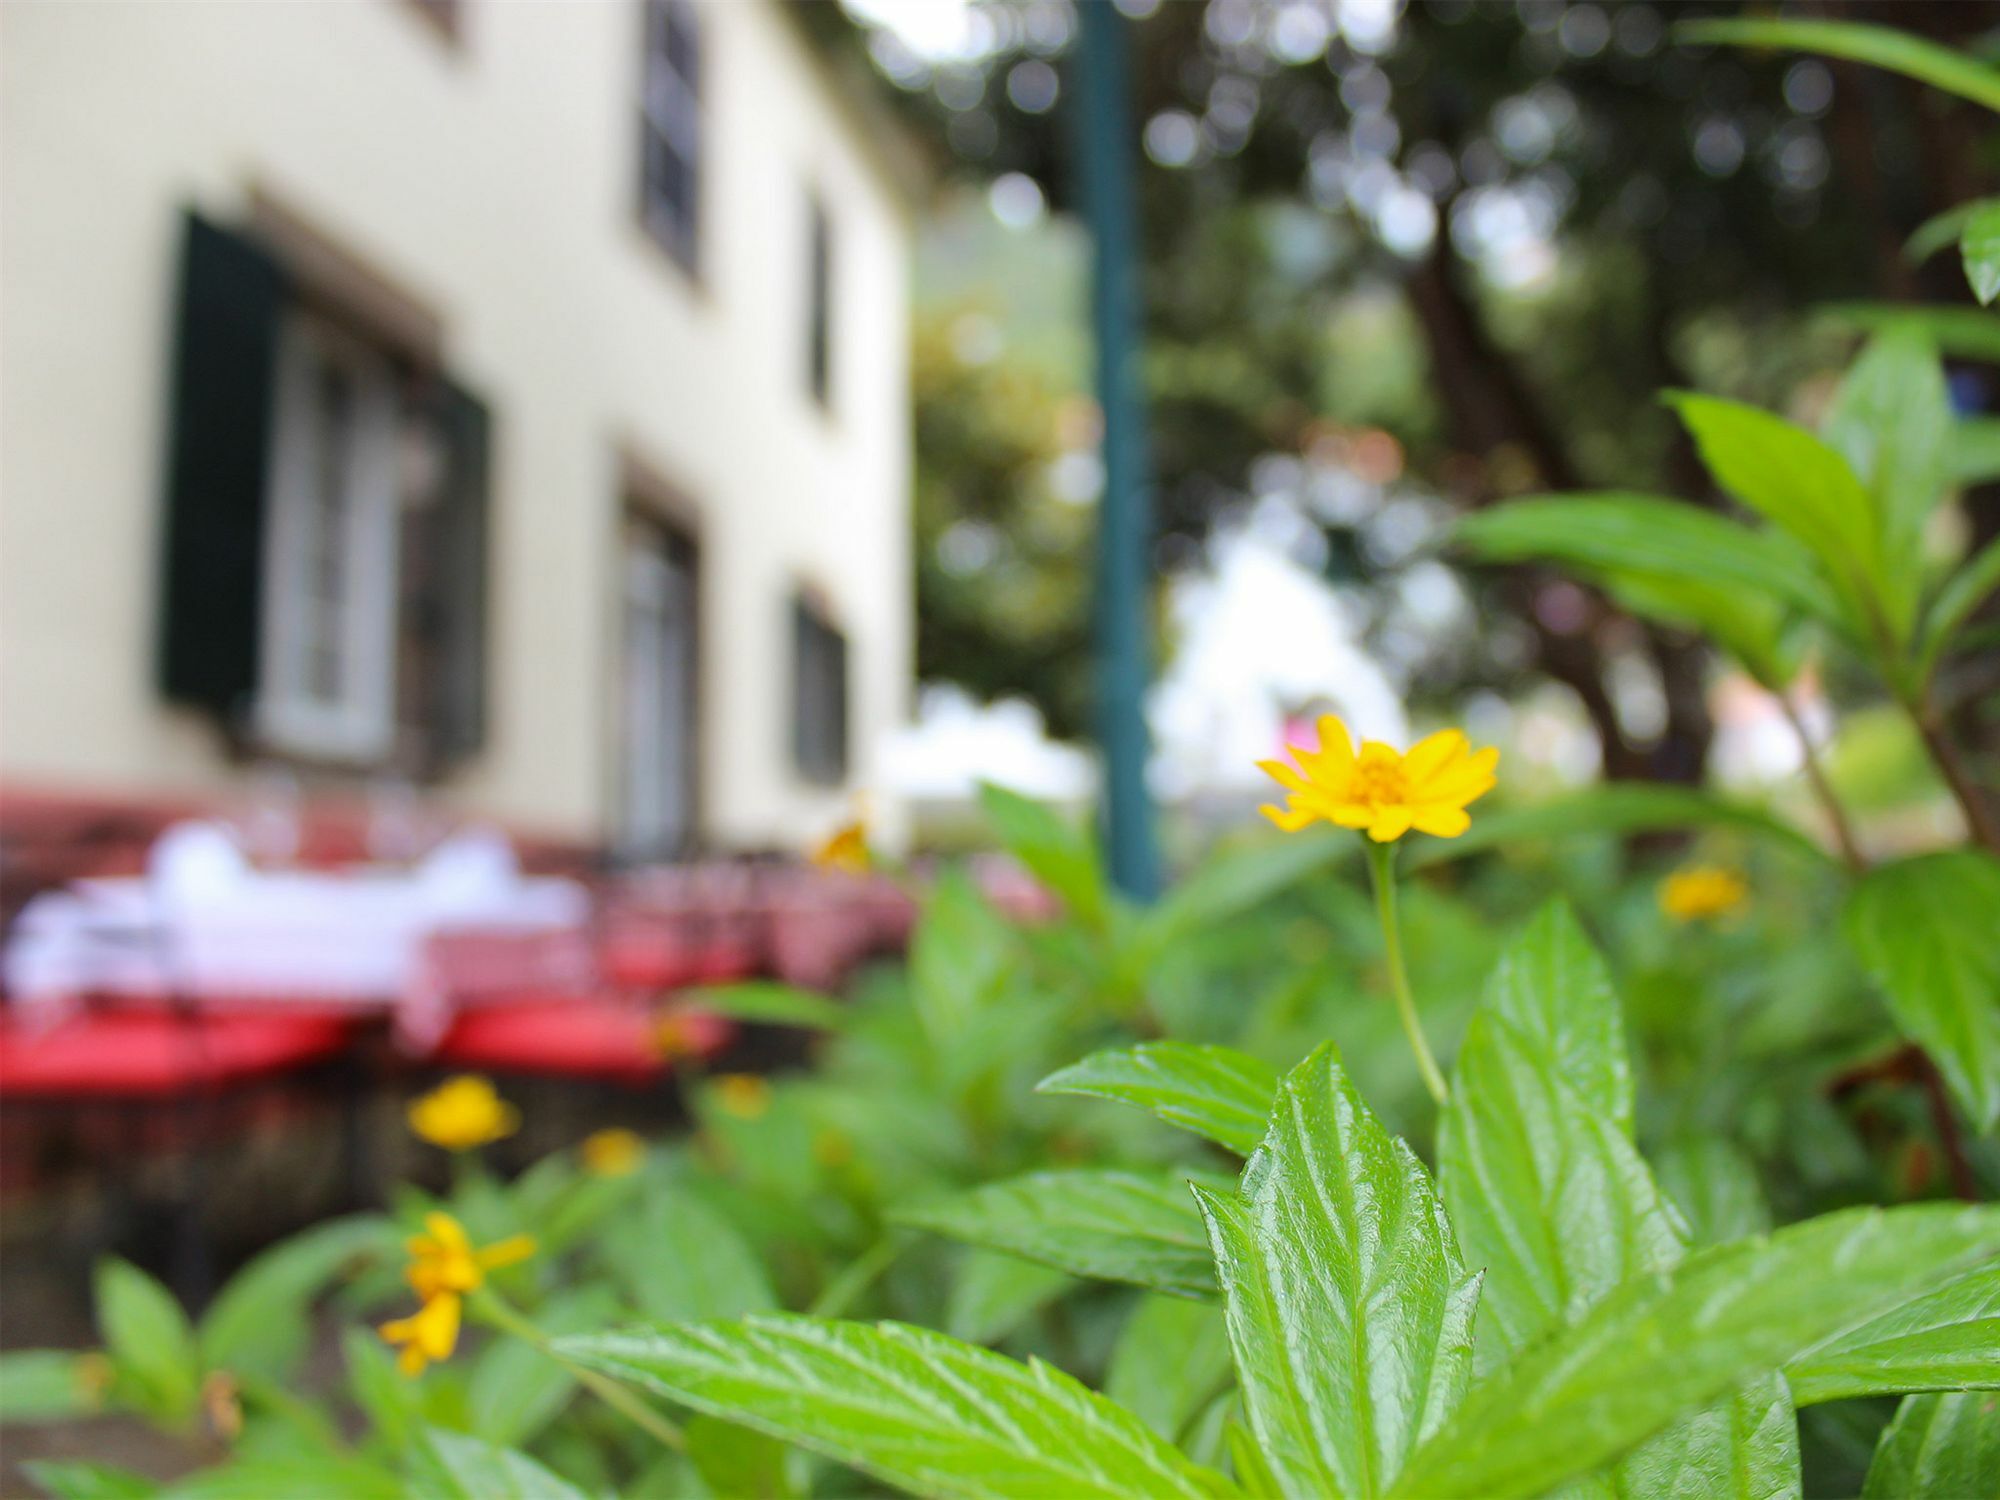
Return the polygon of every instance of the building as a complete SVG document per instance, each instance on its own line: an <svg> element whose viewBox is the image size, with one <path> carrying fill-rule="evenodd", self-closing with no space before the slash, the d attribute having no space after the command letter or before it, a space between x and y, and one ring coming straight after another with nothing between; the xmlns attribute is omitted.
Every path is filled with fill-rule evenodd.
<svg viewBox="0 0 2000 1500"><path fill-rule="evenodd" d="M387 783L545 847L665 856L695 849L794 848L827 829L871 776L872 746L906 715L912 683L907 296L913 182L905 149L774 0L347 0L326 4L218 5L194 0L12 0L0 9L0 812L17 847L26 829L228 806L279 765L315 807L351 807Z"/></svg>

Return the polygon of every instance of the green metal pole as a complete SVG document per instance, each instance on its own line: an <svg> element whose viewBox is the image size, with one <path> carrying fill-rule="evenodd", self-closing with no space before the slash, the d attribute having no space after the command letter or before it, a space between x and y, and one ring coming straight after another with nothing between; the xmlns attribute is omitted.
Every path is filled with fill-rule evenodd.
<svg viewBox="0 0 2000 1500"><path fill-rule="evenodd" d="M1135 900L1149 900L1159 892L1160 872L1146 772L1149 746L1144 711L1150 652L1151 503L1140 351L1140 297L1134 164L1137 130L1132 111L1128 25L1110 0L1080 0L1073 117L1083 210L1093 241L1092 320L1097 352L1097 389L1103 420L1104 491L1100 505L1095 584L1096 719L1104 780L1104 822L1111 880L1122 893Z"/></svg>

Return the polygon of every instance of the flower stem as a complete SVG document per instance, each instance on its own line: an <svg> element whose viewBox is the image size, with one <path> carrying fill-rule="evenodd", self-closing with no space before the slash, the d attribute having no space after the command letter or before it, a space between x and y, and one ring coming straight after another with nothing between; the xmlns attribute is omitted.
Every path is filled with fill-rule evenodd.
<svg viewBox="0 0 2000 1500"><path fill-rule="evenodd" d="M1390 980L1401 1023L1415 1055L1424 1084L1436 1103L1442 1108L1449 1096L1445 1081L1424 1035L1405 969L1396 905L1395 845L1370 842L1366 845L1386 951Z"/></svg>
<svg viewBox="0 0 2000 1500"><path fill-rule="evenodd" d="M585 1388L667 1447L677 1452L686 1450L682 1430L620 1382L600 1372L578 1364L553 1351L547 1337L530 1320L488 1288L474 1294L471 1305L484 1320L503 1331L526 1340L570 1372Z"/></svg>

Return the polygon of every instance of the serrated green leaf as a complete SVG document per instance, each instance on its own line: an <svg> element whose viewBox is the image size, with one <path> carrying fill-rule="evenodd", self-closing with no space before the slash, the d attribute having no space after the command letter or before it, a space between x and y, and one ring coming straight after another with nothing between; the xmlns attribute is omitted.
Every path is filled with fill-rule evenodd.
<svg viewBox="0 0 2000 1500"><path fill-rule="evenodd" d="M1844 916L1845 930L1866 971L1885 996L1899 1028L1928 1052L1978 1130L1991 1132L2000 1121L2000 922L2000 862L1977 851L1958 850L1920 856L1871 870L1851 891Z"/></svg>
<svg viewBox="0 0 2000 1500"><path fill-rule="evenodd" d="M1780 1375L1766 1374L1724 1400L1678 1422L1638 1446L1609 1471L1613 1496L1644 1500L1657 1496L1697 1496L1716 1500L1799 1500L1802 1482L1796 1415L1788 1388Z"/></svg>
<svg viewBox="0 0 2000 1500"><path fill-rule="evenodd" d="M1962 258L1968 282L1981 306L1991 304L2000 293L2000 203L1990 200L1977 206L1967 221L1960 240Z"/></svg>
<svg viewBox="0 0 2000 1500"><path fill-rule="evenodd" d="M617 1220L603 1237L605 1257L639 1308L648 1315L663 1320L733 1316L777 1308L778 1302L755 1251L728 1220L700 1196L685 1187L676 1185L652 1192L641 1211Z"/></svg>
<svg viewBox="0 0 2000 1500"><path fill-rule="evenodd" d="M1356 852L1355 841L1341 829L1315 829L1261 840L1250 847L1211 857L1141 914L1133 942L1140 951L1142 964L1157 961L1174 943L1192 933L1213 930Z"/></svg>
<svg viewBox="0 0 2000 1500"><path fill-rule="evenodd" d="M702 1411L736 1421L922 1494L948 1497L1149 1496L1200 1497L1228 1492L1227 1480L1190 1462L1127 1411L1045 1363L1022 1364L929 1330L896 1323L858 1324L779 1315L718 1324L693 1324L559 1340L562 1354Z"/></svg>
<svg viewBox="0 0 2000 1500"><path fill-rule="evenodd" d="M382 1340L371 1330L351 1326L342 1330L341 1341L347 1377L346 1392L388 1448L399 1449L408 1441L419 1419L422 1387L401 1374Z"/></svg>
<svg viewBox="0 0 2000 1500"><path fill-rule="evenodd" d="M1537 1495L1602 1464L1662 1428L1818 1342L1913 1298L2000 1253L2000 1210L1920 1204L1891 1210L1859 1209L1824 1216L1757 1238L1699 1251L1671 1271L1622 1284L1573 1324L1473 1386L1450 1422L1415 1453L1396 1488L1400 1495L1436 1500L1466 1497L1494 1500Z"/></svg>
<svg viewBox="0 0 2000 1500"><path fill-rule="evenodd" d="M1266 1138L1245 1169L1239 1189L1195 1189L1211 1237L1245 1412L1267 1461L1288 1494L1364 1497L1386 1493L1413 1447L1450 1415L1469 1374L1479 1278L1467 1272L1429 1176L1404 1142L1390 1135L1360 1100L1331 1045L1322 1045L1282 1081Z"/></svg>
<svg viewBox="0 0 2000 1500"><path fill-rule="evenodd" d="M159 1492L156 1483L142 1475L114 1466L90 1462L41 1461L25 1463L21 1467L30 1479L53 1500L142 1500Z"/></svg>
<svg viewBox="0 0 2000 1500"><path fill-rule="evenodd" d="M1109 901L1096 850L1090 838L1042 803L988 781L979 787L980 805L1005 848L1042 884L1062 899L1072 914L1087 926L1101 930L1109 919Z"/></svg>
<svg viewBox="0 0 2000 1500"><path fill-rule="evenodd" d="M1800 1406L1852 1397L1914 1392L2000 1387L2000 1262L1980 1268L1795 1358L1784 1369Z"/></svg>
<svg viewBox="0 0 2000 1500"><path fill-rule="evenodd" d="M1677 39L1690 44L1720 44L1805 51L1855 61L1896 72L2000 112L2000 73L1973 55L1891 27L1858 22L1768 18L1724 18L1682 22L1674 28Z"/></svg>
<svg viewBox="0 0 2000 1500"><path fill-rule="evenodd" d="M1670 1144L1656 1159L1658 1184L1681 1211L1696 1245L1718 1244L1769 1230L1772 1222L1754 1166L1736 1146L1719 1136L1684 1137Z"/></svg>
<svg viewBox="0 0 2000 1500"><path fill-rule="evenodd" d="M1633 1092L1619 1003L1608 968L1567 903L1557 898L1546 903L1503 950L1488 983L1483 1005L1514 1027L1588 1107L1605 1115L1629 1133L1633 1117Z"/></svg>
<svg viewBox="0 0 2000 1500"><path fill-rule="evenodd" d="M86 1378L84 1356L69 1350L29 1349L0 1352L0 1423L32 1423L69 1419L96 1411L102 1403Z"/></svg>
<svg viewBox="0 0 2000 1500"><path fill-rule="evenodd" d="M193 1328L176 1300L158 1281L123 1260L108 1258L98 1263L95 1280L97 1317L106 1350L117 1366L122 1387L128 1383L132 1397L153 1415L169 1419L182 1418L194 1410L202 1372Z"/></svg>
<svg viewBox="0 0 2000 1500"><path fill-rule="evenodd" d="M587 1494L524 1453L467 1435L433 1427L425 1430L413 1456L411 1500L589 1500Z"/></svg>
<svg viewBox="0 0 2000 1500"><path fill-rule="evenodd" d="M908 976L913 1002L934 1043L949 1056L952 1043L963 1035L974 1017L992 1001L1004 985L1015 960L1009 931L962 870L947 870L933 885L911 942Z"/></svg>
<svg viewBox="0 0 2000 1500"><path fill-rule="evenodd" d="M346 1265L370 1254L393 1255L399 1247L395 1224L378 1215L358 1215L327 1221L287 1239L256 1256L231 1278L201 1318L197 1335L202 1356L209 1367L282 1380L302 1354L310 1335L309 1305Z"/></svg>
<svg viewBox="0 0 2000 1500"><path fill-rule="evenodd" d="M1154 1176L1116 1170L1076 1169L1034 1173L990 1184L950 1197L900 1208L891 1216L898 1222L1035 1261L1078 1276L1131 1283L1191 1298L1214 1297L1215 1281L1202 1224L1187 1191L1188 1173Z"/></svg>
<svg viewBox="0 0 2000 1500"><path fill-rule="evenodd" d="M1141 1298L1128 1318L1115 1345L1105 1383L1105 1395L1136 1413L1164 1438L1173 1441L1230 1380L1232 1367L1228 1331L1219 1307L1156 1294Z"/></svg>
<svg viewBox="0 0 2000 1500"><path fill-rule="evenodd" d="M1964 1500L1993 1494L1994 1476L2000 1473L2000 1394L1983 1391L1906 1396L1880 1439L1864 1485L1863 1500Z"/></svg>
<svg viewBox="0 0 2000 1500"><path fill-rule="evenodd" d="M1277 1072L1260 1059L1227 1047L1161 1040L1097 1052L1043 1079L1036 1087L1040 1093L1084 1095L1133 1104L1170 1123L1247 1157L1262 1138L1278 1083Z"/></svg>

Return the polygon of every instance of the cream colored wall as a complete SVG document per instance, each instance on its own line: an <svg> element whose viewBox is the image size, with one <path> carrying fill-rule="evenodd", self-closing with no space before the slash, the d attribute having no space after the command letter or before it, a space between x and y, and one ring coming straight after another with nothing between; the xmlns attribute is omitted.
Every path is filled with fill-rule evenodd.
<svg viewBox="0 0 2000 1500"><path fill-rule="evenodd" d="M789 768L789 598L794 581L810 580L829 596L851 641L857 781L865 785L879 734L905 716L912 672L905 211L787 21L761 0L705 3L703 275L695 286L641 230L636 218L639 3L466 0L460 42L444 43L405 0L230 5L199 0L9 0L0 6L0 777L69 789L154 793L221 790L233 776L205 722L161 704L152 681L167 361L180 208L191 203L224 222L241 215L254 182L351 247L444 315L448 364L495 409L491 715L486 751L447 788L453 802L540 831L591 837L609 820L621 445L673 480L699 510L703 567L703 814L708 833L728 843L799 843L829 825L845 798L799 784ZM835 222L835 400L828 417L804 388L807 187L820 190Z"/></svg>

